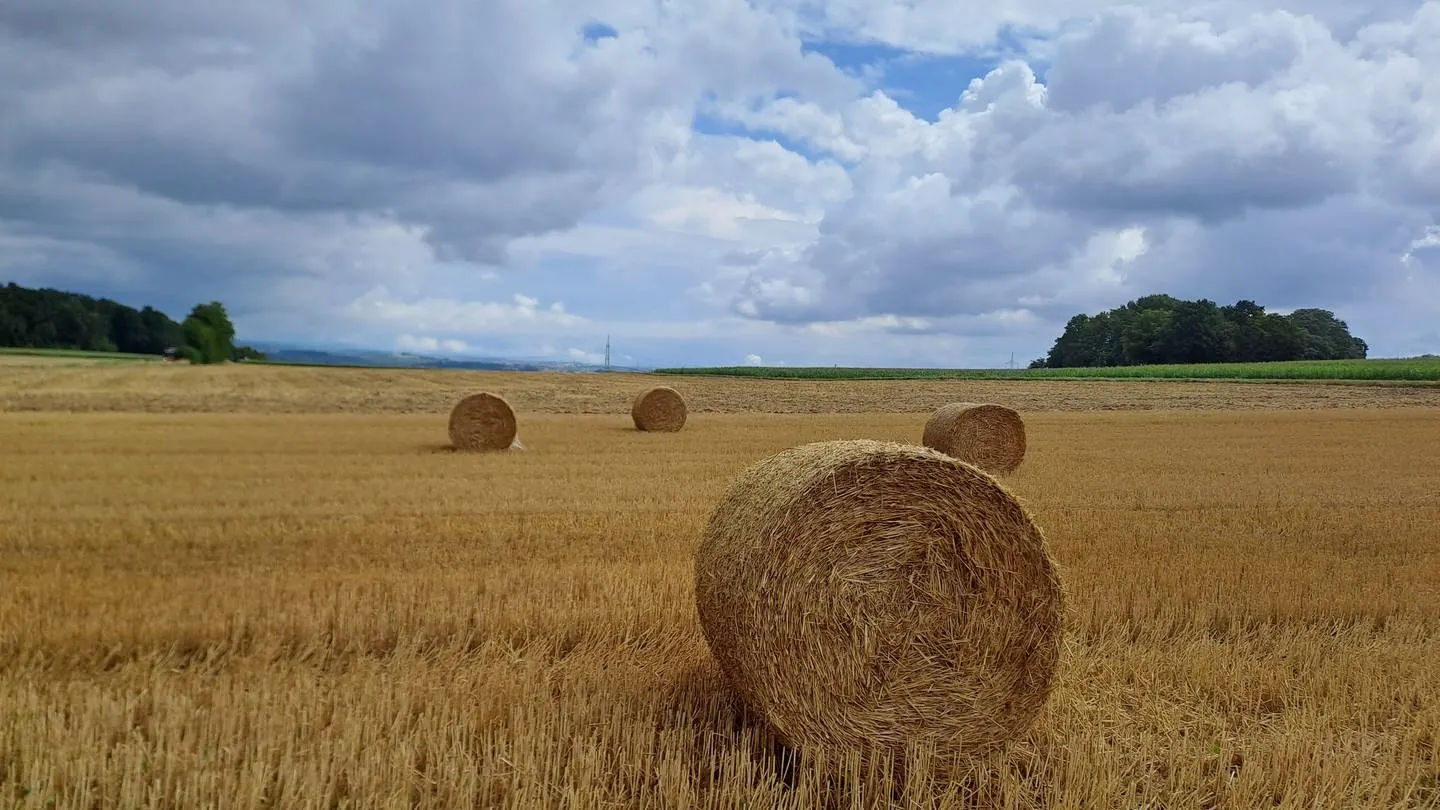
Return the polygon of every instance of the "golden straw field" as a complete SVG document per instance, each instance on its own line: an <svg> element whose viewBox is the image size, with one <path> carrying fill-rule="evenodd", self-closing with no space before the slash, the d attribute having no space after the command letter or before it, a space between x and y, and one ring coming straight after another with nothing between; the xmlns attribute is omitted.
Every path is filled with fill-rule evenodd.
<svg viewBox="0 0 1440 810"><path fill-rule="evenodd" d="M345 369L15 363L0 370L0 808L332 808L1421 808L1440 808L1440 387L1156 382L811 382ZM782 755L730 694L704 645L695 613L692 560L709 512L737 472L762 457L811 440L869 438L918 443L929 412L948 401L996 402L1021 411L1028 431L1025 463L1001 478L1044 530L1068 593L1062 659L1052 697L1024 738L948 783L930 780L922 754L905 777ZM489 454L449 453L445 414L463 394L490 389L514 405L524 450ZM691 411L679 433L637 432L628 412L635 393L657 383L682 391Z"/></svg>

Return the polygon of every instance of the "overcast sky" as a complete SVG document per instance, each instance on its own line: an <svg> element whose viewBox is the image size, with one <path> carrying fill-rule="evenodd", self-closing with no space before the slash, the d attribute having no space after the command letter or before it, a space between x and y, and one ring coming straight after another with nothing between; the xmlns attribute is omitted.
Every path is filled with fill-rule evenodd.
<svg viewBox="0 0 1440 810"><path fill-rule="evenodd" d="M228 4L182 0L6 0L0 4L0 281L51 286L157 306L179 319L198 301L224 301L243 339L335 342L424 352L595 359L612 333L616 359L641 365L755 363L995 367L1042 357L1069 317L1159 292L1226 303L1248 297L1274 310L1331 308L1382 357L1440 350L1440 0L1149 1L1143 8L1085 0L998 0L977 6L942 0L428 0L257 0Z"/></svg>

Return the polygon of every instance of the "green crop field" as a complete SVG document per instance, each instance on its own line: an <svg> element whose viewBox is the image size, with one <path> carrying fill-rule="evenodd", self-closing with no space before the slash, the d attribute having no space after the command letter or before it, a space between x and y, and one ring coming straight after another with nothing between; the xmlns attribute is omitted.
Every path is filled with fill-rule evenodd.
<svg viewBox="0 0 1440 810"><path fill-rule="evenodd" d="M863 368L849 367L758 367L754 366L671 368L656 369L653 373L789 379L1058 379L1233 379L1329 381L1334 380L1440 382L1440 355L1417 358L1168 365L1155 365L1099 368L991 369Z"/></svg>
<svg viewBox="0 0 1440 810"><path fill-rule="evenodd" d="M159 361L163 359L158 355L116 352L63 349L54 349L15 347L0 347L0 355L66 359L85 359L123 361Z"/></svg>

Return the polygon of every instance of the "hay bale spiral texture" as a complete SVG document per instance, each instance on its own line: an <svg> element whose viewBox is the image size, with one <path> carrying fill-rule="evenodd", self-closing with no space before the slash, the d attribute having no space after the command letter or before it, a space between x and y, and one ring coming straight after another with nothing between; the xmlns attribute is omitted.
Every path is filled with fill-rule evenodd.
<svg viewBox="0 0 1440 810"><path fill-rule="evenodd" d="M453 407L449 417L449 439L456 450L473 451L506 450L517 445L517 424L514 410L503 397L489 392L481 392L464 397Z"/></svg>
<svg viewBox="0 0 1440 810"><path fill-rule="evenodd" d="M1025 425L1019 413L1013 409L995 404L957 402L945 405L935 411L925 425L922 440L923 445L960 460L972 464L989 473L1007 473L1019 468L1027 448Z"/></svg>
<svg viewBox="0 0 1440 810"><path fill-rule="evenodd" d="M683 397L674 388L660 386L641 391L632 403L631 416L637 430L669 432L679 431L686 422L687 410Z"/></svg>
<svg viewBox="0 0 1440 810"><path fill-rule="evenodd" d="M928 448L868 440L839 440L802 445L763 459L740 474L712 514L695 560L696 603L703 634L722 671L742 699L792 748L851 749L868 761L875 753L902 758L908 746L918 745L952 761L998 747L1023 732L1049 697L1059 657L1064 597L1042 533L1019 502L986 473Z"/></svg>

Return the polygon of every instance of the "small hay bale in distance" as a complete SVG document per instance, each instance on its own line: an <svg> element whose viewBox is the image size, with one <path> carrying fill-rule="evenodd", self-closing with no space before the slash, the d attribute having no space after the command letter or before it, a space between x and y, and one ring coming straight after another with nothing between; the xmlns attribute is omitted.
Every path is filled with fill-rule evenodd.
<svg viewBox="0 0 1440 810"><path fill-rule="evenodd" d="M1020 466L1027 449L1025 425L1018 411L1001 405L985 403L956 402L943 405L931 415L924 428L922 445L976 466L991 474L1012 472Z"/></svg>
<svg viewBox="0 0 1440 810"><path fill-rule="evenodd" d="M643 431L670 432L679 431L686 422L687 410L683 397L675 389L663 386L646 389L638 394L632 404L631 415L636 429Z"/></svg>
<svg viewBox="0 0 1440 810"><path fill-rule="evenodd" d="M712 514L695 558L696 608L707 645L739 697L791 748L856 751L867 762L878 754L902 762L909 745L933 751L937 769L1002 746L1024 732L1049 698L1060 653L1065 594L1041 532L1020 502L984 471L928 448L871 440L838 440L801 445L763 459L739 474Z"/></svg>
<svg viewBox="0 0 1440 810"><path fill-rule="evenodd" d="M517 424L514 410L503 397L489 392L480 392L464 397L452 409L449 419L449 437L454 449L464 451L484 451L503 450L517 446Z"/></svg>

